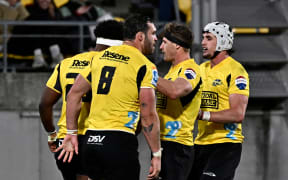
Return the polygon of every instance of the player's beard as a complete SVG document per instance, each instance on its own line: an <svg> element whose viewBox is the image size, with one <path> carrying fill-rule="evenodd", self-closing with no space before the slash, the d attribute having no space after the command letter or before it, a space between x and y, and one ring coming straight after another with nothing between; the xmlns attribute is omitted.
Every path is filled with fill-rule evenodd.
<svg viewBox="0 0 288 180"><path fill-rule="evenodd" d="M204 54L203 52L202 56L203 58L207 59L211 59L214 55L216 51L212 52L214 53L208 53Z"/></svg>
<svg viewBox="0 0 288 180"><path fill-rule="evenodd" d="M153 41L150 41L147 37L146 35L144 41L144 46L143 53L144 55L148 55L153 54L155 47L155 42L153 45Z"/></svg>

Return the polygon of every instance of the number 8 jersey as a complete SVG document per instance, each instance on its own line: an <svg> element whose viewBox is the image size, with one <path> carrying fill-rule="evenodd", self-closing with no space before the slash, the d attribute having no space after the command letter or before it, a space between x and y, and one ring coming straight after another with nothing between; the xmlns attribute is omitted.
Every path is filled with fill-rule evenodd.
<svg viewBox="0 0 288 180"><path fill-rule="evenodd" d="M117 130L135 134L135 132L140 115L139 93L141 88L155 88L158 80L158 73L155 65L148 60L139 50L134 47L126 45L119 46L113 46L98 54L93 59L91 65L91 73L84 76L89 83L91 83L92 91L92 100L90 112L88 119L88 130Z"/></svg>

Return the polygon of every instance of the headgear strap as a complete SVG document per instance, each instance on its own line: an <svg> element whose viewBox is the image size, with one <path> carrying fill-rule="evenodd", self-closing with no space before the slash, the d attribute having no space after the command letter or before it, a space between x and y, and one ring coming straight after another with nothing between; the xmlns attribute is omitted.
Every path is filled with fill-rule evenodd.
<svg viewBox="0 0 288 180"><path fill-rule="evenodd" d="M190 45L189 44L184 42L181 40L180 40L177 38L173 36L172 36L170 32L166 32L164 36L165 37L169 40L185 48L190 49Z"/></svg>

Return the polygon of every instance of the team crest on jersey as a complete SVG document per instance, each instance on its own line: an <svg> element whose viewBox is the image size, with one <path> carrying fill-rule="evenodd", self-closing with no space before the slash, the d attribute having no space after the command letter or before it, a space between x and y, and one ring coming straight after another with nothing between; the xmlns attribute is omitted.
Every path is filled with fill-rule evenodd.
<svg viewBox="0 0 288 180"><path fill-rule="evenodd" d="M157 69L154 67L152 71L152 81L151 82L153 86L154 84L155 88L157 86L158 78L159 78Z"/></svg>
<svg viewBox="0 0 288 180"><path fill-rule="evenodd" d="M235 83L238 88L238 89L243 90L245 89L247 85L247 82L246 78L242 76L238 76L235 81Z"/></svg>
<svg viewBox="0 0 288 180"><path fill-rule="evenodd" d="M196 78L196 74L194 70L190 68L186 69L184 73L188 80L189 79L195 79Z"/></svg>
<svg viewBox="0 0 288 180"><path fill-rule="evenodd" d="M212 84L213 86L217 86L222 85L222 81L219 79L215 79Z"/></svg>

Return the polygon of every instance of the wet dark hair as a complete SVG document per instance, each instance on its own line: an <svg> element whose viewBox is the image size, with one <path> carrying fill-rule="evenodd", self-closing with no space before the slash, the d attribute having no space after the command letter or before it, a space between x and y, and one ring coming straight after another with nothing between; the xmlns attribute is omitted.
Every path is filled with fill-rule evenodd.
<svg viewBox="0 0 288 180"><path fill-rule="evenodd" d="M96 37L96 38L100 37L108 39L119 40L123 40L123 23L115 20L106 20L101 22L97 25L95 31L94 29L94 34Z"/></svg>
<svg viewBox="0 0 288 180"><path fill-rule="evenodd" d="M142 32L146 34L149 28L147 23L152 21L150 19L148 16L144 16L140 14L133 14L126 19L124 23L123 38L125 40L131 40L135 39L135 37L138 32Z"/></svg>

